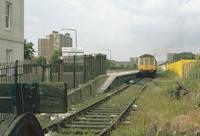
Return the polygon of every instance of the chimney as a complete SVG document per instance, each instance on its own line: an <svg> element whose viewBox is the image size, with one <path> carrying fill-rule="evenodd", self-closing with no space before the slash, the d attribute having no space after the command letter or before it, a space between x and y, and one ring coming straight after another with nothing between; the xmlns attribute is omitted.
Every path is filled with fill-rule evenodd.
<svg viewBox="0 0 200 136"><path fill-rule="evenodd" d="M64 35L70 37L70 35L71 34L67 33Z"/></svg>
<svg viewBox="0 0 200 136"><path fill-rule="evenodd" d="M55 34L58 34L58 31L54 31L51 33Z"/></svg>

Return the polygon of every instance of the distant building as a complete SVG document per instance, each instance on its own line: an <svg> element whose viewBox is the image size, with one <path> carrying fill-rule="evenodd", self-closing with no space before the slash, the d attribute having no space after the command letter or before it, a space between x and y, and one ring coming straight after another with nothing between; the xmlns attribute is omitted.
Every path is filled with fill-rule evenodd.
<svg viewBox="0 0 200 136"><path fill-rule="evenodd" d="M133 64L138 64L138 57L131 57L130 59L130 63Z"/></svg>
<svg viewBox="0 0 200 136"><path fill-rule="evenodd" d="M72 38L71 38L69 33L64 34L66 35L60 34L56 31L54 31L48 36L47 37L49 38L39 38L38 41L38 56L43 56L47 58L50 58L54 52L54 50L58 50L63 47L72 47Z"/></svg>
<svg viewBox="0 0 200 136"><path fill-rule="evenodd" d="M167 57L166 55L167 61L168 63L172 63L173 61L173 56L177 53L167 53Z"/></svg>
<svg viewBox="0 0 200 136"><path fill-rule="evenodd" d="M0 63L5 62L9 62L17 60L23 60L24 58L24 0L0 0Z"/></svg>
<svg viewBox="0 0 200 136"><path fill-rule="evenodd" d="M38 39L38 56L43 56L47 58L50 58L49 53L49 38L40 38L42 39Z"/></svg>

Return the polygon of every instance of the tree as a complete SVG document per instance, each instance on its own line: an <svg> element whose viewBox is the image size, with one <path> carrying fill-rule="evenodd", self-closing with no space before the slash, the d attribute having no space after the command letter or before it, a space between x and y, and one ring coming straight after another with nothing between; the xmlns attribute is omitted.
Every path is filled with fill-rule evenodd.
<svg viewBox="0 0 200 136"><path fill-rule="evenodd" d="M127 63L126 68L130 68L131 67L129 63L128 65Z"/></svg>
<svg viewBox="0 0 200 136"><path fill-rule="evenodd" d="M58 60L58 57L63 55L62 54L61 47L59 50L55 50L51 57L51 60L54 61Z"/></svg>
<svg viewBox="0 0 200 136"><path fill-rule="evenodd" d="M133 64L132 68L133 66L133 69L138 69L138 68L137 64Z"/></svg>
<svg viewBox="0 0 200 136"><path fill-rule="evenodd" d="M106 59L106 66L109 67L115 67L116 65L116 63L110 60Z"/></svg>
<svg viewBox="0 0 200 136"><path fill-rule="evenodd" d="M39 64L46 65L46 58L42 56L40 56L37 60L36 62Z"/></svg>
<svg viewBox="0 0 200 136"><path fill-rule="evenodd" d="M126 66L124 64L120 64L120 68L124 68Z"/></svg>
<svg viewBox="0 0 200 136"><path fill-rule="evenodd" d="M36 52L33 48L33 43L31 42L28 43L25 39L24 41L24 59L29 60L31 60L34 56L35 51Z"/></svg>

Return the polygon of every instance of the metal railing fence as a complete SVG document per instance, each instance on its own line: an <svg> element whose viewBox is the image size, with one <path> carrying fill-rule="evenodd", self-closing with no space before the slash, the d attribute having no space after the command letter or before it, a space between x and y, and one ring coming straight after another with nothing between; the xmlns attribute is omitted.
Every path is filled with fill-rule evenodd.
<svg viewBox="0 0 200 136"><path fill-rule="evenodd" d="M58 60L45 65L39 64L29 64L24 61L18 61L7 63L0 63L0 83L4 83L23 82L68 82L70 88L74 88L78 86L78 85L86 82L100 75L106 74L106 55L100 54L96 54L98 55L87 55L75 56L77 55L65 57L64 58L63 60Z"/></svg>
<svg viewBox="0 0 200 136"><path fill-rule="evenodd" d="M186 63L183 65L183 77L187 79L191 79L196 80L199 82L200 78L200 72L199 74L200 70L200 62L198 59L197 61Z"/></svg>

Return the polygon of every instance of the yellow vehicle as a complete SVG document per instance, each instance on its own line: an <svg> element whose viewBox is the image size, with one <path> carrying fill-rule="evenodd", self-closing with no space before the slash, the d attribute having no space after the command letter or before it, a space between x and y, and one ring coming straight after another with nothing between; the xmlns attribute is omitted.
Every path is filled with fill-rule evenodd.
<svg viewBox="0 0 200 136"><path fill-rule="evenodd" d="M139 76L142 77L154 77L156 73L156 69L157 63L155 57L149 54L143 54L145 55L141 55L138 60L138 70L140 71Z"/></svg>

